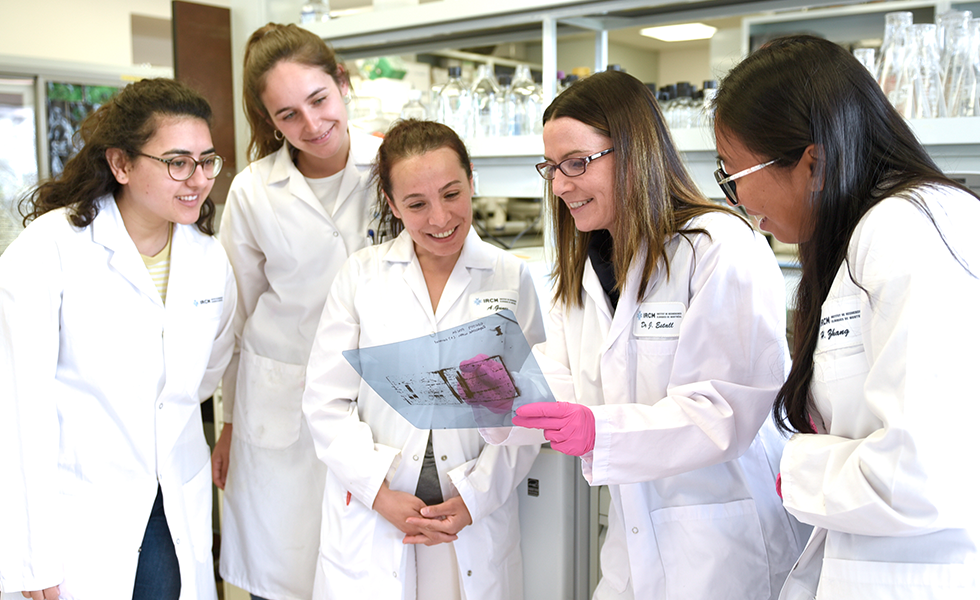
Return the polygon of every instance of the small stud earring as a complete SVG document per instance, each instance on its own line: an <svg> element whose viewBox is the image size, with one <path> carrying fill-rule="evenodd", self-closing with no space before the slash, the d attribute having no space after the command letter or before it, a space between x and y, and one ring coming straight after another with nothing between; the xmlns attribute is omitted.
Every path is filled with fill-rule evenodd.
<svg viewBox="0 0 980 600"><path fill-rule="evenodd" d="M352 99L352 94L349 93L343 97L343 101L345 105L350 104L350 103Z"/></svg>

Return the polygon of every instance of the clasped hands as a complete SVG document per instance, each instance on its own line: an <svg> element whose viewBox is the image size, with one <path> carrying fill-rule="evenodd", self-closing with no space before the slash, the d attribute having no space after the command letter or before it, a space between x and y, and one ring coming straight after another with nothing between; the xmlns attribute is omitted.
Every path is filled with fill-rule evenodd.
<svg viewBox="0 0 980 600"><path fill-rule="evenodd" d="M458 532L472 523L472 518L462 498L458 496L449 499L439 504L428 506L419 498L409 493L391 490L385 480L380 488L373 505L373 509L404 533L403 544L423 544L428 546L456 541Z"/></svg>

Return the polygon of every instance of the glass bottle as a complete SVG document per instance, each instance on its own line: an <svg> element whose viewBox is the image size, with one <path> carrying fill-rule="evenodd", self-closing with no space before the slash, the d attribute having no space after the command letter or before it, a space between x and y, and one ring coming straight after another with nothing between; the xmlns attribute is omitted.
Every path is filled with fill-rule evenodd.
<svg viewBox="0 0 980 600"><path fill-rule="evenodd" d="M498 77L498 86L501 92L497 95L498 113L500 121L497 133L501 136L506 136L511 135L510 105L508 92L511 84L512 78L509 74L503 74Z"/></svg>
<svg viewBox="0 0 980 600"><path fill-rule="evenodd" d="M901 81L905 66L905 59L909 33L909 29L912 25L913 17L912 13L907 11L886 13L885 18L886 25L883 42L880 50L876 72L879 84L887 98L900 113L905 111L907 103L907 90L905 82Z"/></svg>
<svg viewBox="0 0 980 600"><path fill-rule="evenodd" d="M479 65L471 91L473 125L472 132L474 137L496 137L500 135L503 120L500 114L500 106L497 102L497 98L501 95L501 91L494 78L491 65Z"/></svg>
<svg viewBox="0 0 980 600"><path fill-rule="evenodd" d="M422 94L421 90L411 89L408 95L408 102L401 108L400 115L400 119L411 119L426 120L428 116L428 111L421 101Z"/></svg>
<svg viewBox="0 0 980 600"><path fill-rule="evenodd" d="M540 87L532 79L529 65L518 65L515 71L514 78L509 91L514 95L515 117L515 124L519 122L521 129L520 135L527 135L540 134L542 127L541 120L543 113L543 93Z"/></svg>
<svg viewBox="0 0 980 600"><path fill-rule="evenodd" d="M437 120L455 130L458 136L465 138L471 137L471 119L470 115L472 103L470 90L463 82L461 78L462 69L458 66L451 66L449 70L449 79L439 92L437 107Z"/></svg>
<svg viewBox="0 0 980 600"><path fill-rule="evenodd" d="M330 6L328 0L307 0L301 8L300 17L300 23L305 24L319 22L324 22L330 20Z"/></svg>

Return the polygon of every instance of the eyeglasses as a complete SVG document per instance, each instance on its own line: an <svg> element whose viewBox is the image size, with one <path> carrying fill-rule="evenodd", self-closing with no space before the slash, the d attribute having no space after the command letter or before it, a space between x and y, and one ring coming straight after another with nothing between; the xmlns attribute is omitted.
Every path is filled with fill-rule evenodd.
<svg viewBox="0 0 980 600"><path fill-rule="evenodd" d="M736 192L735 180L760 170L777 162L777 159L757 165L730 175L725 172L722 161L718 158L717 163L718 168L714 173L717 182L721 188L729 203L733 206L739 206L739 201Z"/></svg>
<svg viewBox="0 0 980 600"><path fill-rule="evenodd" d="M610 148L585 157L570 158L560 162L556 165L549 162L544 162L534 165L541 177L547 180L553 180L556 174L556 170L560 169L563 174L569 177L575 177L584 174L589 163L605 155L614 151L614 148Z"/></svg>
<svg viewBox="0 0 980 600"><path fill-rule="evenodd" d="M168 159L165 159L138 152L137 154L141 156L150 158L166 164L168 168L168 173L171 178L176 181L185 181L190 179L194 174L198 166L201 166L203 172L206 178L212 181L219 174L223 165L223 158L217 155L208 156L199 161L187 156L180 156Z"/></svg>

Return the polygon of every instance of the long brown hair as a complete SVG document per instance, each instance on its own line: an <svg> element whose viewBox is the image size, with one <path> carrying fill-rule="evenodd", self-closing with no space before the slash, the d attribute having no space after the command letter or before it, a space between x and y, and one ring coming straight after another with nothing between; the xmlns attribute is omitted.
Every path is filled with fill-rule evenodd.
<svg viewBox="0 0 980 600"><path fill-rule="evenodd" d="M349 76L332 49L323 40L313 33L294 24L269 23L253 32L246 44L244 63L243 100L245 113L251 129L251 135L248 147L249 160L256 160L278 151L285 142L281 137L277 138L275 128L261 98L265 90L267 73L282 61L289 61L321 69L333 78L338 87L349 83Z"/></svg>
<svg viewBox="0 0 980 600"><path fill-rule="evenodd" d="M647 249L637 296L641 300L658 264L662 262L669 277L669 265L662 259L666 242L675 234L706 233L699 229L685 229L685 224L695 217L713 211L732 212L721 206L713 204L702 195L687 172L671 138L655 97L643 83L625 72L605 71L576 82L553 101L544 113L543 122L565 117L577 120L612 140L615 177L612 197L616 199L616 218L611 234L614 241L613 260L617 290L621 292L633 260ZM582 285L591 232L579 232L567 207L554 193L549 181L547 194L558 252L551 276L556 281L554 301L567 306L583 306Z"/></svg>
<svg viewBox="0 0 980 600"><path fill-rule="evenodd" d="M83 121L78 134L83 145L77 154L67 161L60 176L41 184L21 200L20 207L25 224L47 212L62 207L69 207L71 223L80 228L90 225L99 212L99 199L110 194L114 195L121 187L113 174L105 155L108 148L120 148L131 158L135 158L147 142L156 132L161 117L191 117L200 119L211 125L212 111L208 101L200 94L183 83L170 79L146 79L128 85ZM202 206L196 225L205 234L214 235L215 204L208 197Z"/></svg>
<svg viewBox="0 0 980 600"><path fill-rule="evenodd" d="M373 167L373 176L377 189L377 211L380 216L379 222L378 242L397 236L403 229L402 223L392 212L385 197L392 195L391 172L395 164L404 159L425 154L443 148L448 148L455 152L468 179L473 178L469 155L463 142L452 128L438 122L408 119L396 122L385 135Z"/></svg>

